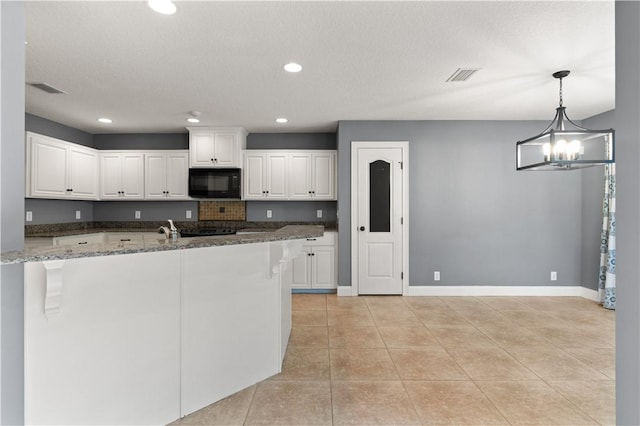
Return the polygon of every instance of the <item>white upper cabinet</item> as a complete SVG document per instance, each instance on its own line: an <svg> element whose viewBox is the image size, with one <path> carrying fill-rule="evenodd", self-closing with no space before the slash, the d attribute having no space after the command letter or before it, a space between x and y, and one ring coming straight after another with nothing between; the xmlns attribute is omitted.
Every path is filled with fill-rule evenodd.
<svg viewBox="0 0 640 426"><path fill-rule="evenodd" d="M288 195L287 186L287 175L288 157L287 153L258 151L245 151L243 178L244 185L243 194L243 198L249 200L286 200Z"/></svg>
<svg viewBox="0 0 640 426"><path fill-rule="evenodd" d="M335 188L336 182L336 155L335 151L314 151L312 152L301 152L291 153L289 182L290 192L290 199L295 200L336 200Z"/></svg>
<svg viewBox="0 0 640 426"><path fill-rule="evenodd" d="M242 168L242 151L246 146L246 140L247 132L242 128L226 127L228 128L206 127L199 128L188 128L189 132L189 166L193 168L213 168L217 167L222 168Z"/></svg>
<svg viewBox="0 0 640 426"><path fill-rule="evenodd" d="M188 199L188 151L157 151L145 153L145 180L144 184L145 192L145 199L169 200Z"/></svg>
<svg viewBox="0 0 640 426"><path fill-rule="evenodd" d="M81 199L92 200L98 198L98 152L94 149L33 133L27 131L27 154L26 193L27 197L58 199Z"/></svg>
<svg viewBox="0 0 640 426"><path fill-rule="evenodd" d="M264 151L246 150L244 154L244 168L243 172L244 184L243 198L255 200L279 199L284 200L336 200L336 151L304 150L299 151L287 150L268 150Z"/></svg>
<svg viewBox="0 0 640 426"><path fill-rule="evenodd" d="M100 151L101 166L100 168L101 180L101 188L100 199L116 199L120 200L131 199L144 199L144 154L140 152L114 151Z"/></svg>

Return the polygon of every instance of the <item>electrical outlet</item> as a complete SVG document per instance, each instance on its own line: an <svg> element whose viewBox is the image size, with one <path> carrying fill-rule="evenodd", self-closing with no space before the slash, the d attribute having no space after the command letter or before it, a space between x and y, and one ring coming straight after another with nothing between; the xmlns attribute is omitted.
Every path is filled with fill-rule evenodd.
<svg viewBox="0 0 640 426"><path fill-rule="evenodd" d="M185 215L187 219L191 219L192 217L192 211L190 210L186 210L186 214Z"/></svg>
<svg viewBox="0 0 640 426"><path fill-rule="evenodd" d="M440 281L440 271L434 271L434 281Z"/></svg>
<svg viewBox="0 0 640 426"><path fill-rule="evenodd" d="M553 281L557 281L557 272L555 271L551 271L550 276L550 280Z"/></svg>
<svg viewBox="0 0 640 426"><path fill-rule="evenodd" d="M140 219L141 217L141 212L139 211L135 211L135 219Z"/></svg>
<svg viewBox="0 0 640 426"><path fill-rule="evenodd" d="M319 209L318 211L317 209L317 218L322 218L323 215L323 211Z"/></svg>
<svg viewBox="0 0 640 426"><path fill-rule="evenodd" d="M272 210L266 210L266 217L268 218L272 218Z"/></svg>
<svg viewBox="0 0 640 426"><path fill-rule="evenodd" d="M76 210L75 214L75 218L77 219L81 219L81 212L80 210Z"/></svg>
<svg viewBox="0 0 640 426"><path fill-rule="evenodd" d="M32 211L26 211L26 221L29 222L33 220L33 218Z"/></svg>

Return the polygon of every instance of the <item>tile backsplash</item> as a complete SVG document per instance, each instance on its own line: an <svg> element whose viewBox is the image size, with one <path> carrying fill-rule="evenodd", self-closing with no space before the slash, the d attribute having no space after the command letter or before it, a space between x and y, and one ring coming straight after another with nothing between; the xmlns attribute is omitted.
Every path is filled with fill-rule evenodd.
<svg viewBox="0 0 640 426"><path fill-rule="evenodd" d="M209 220L234 221L246 221L246 205L244 201L199 201L199 215L198 217L200 221Z"/></svg>

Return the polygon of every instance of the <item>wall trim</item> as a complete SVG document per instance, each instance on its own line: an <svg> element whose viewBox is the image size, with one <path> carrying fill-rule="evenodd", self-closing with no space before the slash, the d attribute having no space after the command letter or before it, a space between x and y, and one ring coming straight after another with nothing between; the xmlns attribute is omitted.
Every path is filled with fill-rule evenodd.
<svg viewBox="0 0 640 426"><path fill-rule="evenodd" d="M598 302L598 291L580 286L409 286L408 291L404 296L516 296L564 296L581 297ZM352 286L340 285L337 288L337 296L341 297L346 296L358 296L357 289Z"/></svg>
<svg viewBox="0 0 640 426"><path fill-rule="evenodd" d="M597 291L578 286L410 286L407 296L566 296L583 297L592 300L597 300Z"/></svg>

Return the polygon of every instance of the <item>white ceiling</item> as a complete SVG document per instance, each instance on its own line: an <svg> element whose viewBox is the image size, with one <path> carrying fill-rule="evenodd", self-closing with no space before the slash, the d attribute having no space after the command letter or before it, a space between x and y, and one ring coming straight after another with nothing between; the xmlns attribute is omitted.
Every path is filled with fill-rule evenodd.
<svg viewBox="0 0 640 426"><path fill-rule="evenodd" d="M54 95L26 86L26 112L93 133L185 132L187 111L201 111L201 125L239 125L251 132L294 132L335 131L338 120L487 120L552 119L558 100L558 83L550 74L560 69L571 69L571 74L564 82L564 104L571 119L579 120L614 108L614 1L559 1L537 2L508 1L322 2L209 2L177 1L178 13L169 17L155 13L143 2L54 2L28 2L27 11L26 82L47 82L69 94ZM482 69L464 84L444 82L459 67L478 67ZM282 66L292 60L304 65L301 74L284 73ZM96 119L105 116L114 120L110 125L99 124ZM276 117L288 117L288 124L275 124Z"/></svg>

